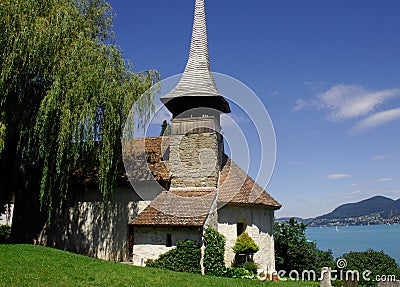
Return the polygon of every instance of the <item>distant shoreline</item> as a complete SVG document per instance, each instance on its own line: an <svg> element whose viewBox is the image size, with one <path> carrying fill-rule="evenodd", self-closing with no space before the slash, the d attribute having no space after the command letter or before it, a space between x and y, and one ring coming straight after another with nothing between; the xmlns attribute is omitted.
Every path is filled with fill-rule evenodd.
<svg viewBox="0 0 400 287"><path fill-rule="evenodd" d="M368 199L353 203L348 203L341 205L333 210L332 212L313 218L304 219L299 217L294 217L298 222L302 222L312 227L314 226L318 227L323 226L352 226L375 225L383 225L400 224L400 199L396 200L382 196L375 196ZM289 220L290 217L276 218L277 222Z"/></svg>
<svg viewBox="0 0 400 287"><path fill-rule="evenodd" d="M400 249L392 242L397 242L400 237L400 224L386 225L388 224L377 224L373 225L333 226L320 227L316 226L307 228L305 232L307 240L315 241L319 249L324 250L331 249L335 258L340 258L342 255L351 251L365 251L368 249L372 249L376 251L383 251L390 256L395 259L397 263L400 263Z"/></svg>

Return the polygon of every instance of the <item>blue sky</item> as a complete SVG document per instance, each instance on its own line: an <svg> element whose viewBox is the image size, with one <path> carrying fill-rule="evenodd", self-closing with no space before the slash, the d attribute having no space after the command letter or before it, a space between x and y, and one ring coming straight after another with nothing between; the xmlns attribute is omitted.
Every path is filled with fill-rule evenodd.
<svg viewBox="0 0 400 287"><path fill-rule="evenodd" d="M376 195L383 195L396 199L400 197L400 32L400 1L396 0L331 0L275 1L255 0L250 2L226 0L213 1L207 0L206 4L210 58L212 71L232 76L250 87L259 97L269 112L276 133L277 153L275 171L266 190L284 205L276 216L295 216L310 217L328 212L342 203L353 202ZM114 27L118 44L124 52L124 57L131 60L135 71L157 68L163 79L183 72L188 56L193 16L194 0L113 1L111 1L115 14Z"/></svg>

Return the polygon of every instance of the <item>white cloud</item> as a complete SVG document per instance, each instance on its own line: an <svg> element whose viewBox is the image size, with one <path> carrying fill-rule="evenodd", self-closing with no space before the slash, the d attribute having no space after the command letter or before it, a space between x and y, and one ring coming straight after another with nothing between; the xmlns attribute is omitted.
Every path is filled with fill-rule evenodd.
<svg viewBox="0 0 400 287"><path fill-rule="evenodd" d="M393 179L395 178L391 178L387 177L389 178L380 178L375 181L380 182L387 182L395 180Z"/></svg>
<svg viewBox="0 0 400 287"><path fill-rule="evenodd" d="M383 111L376 111L382 104L394 98L400 97L400 89L384 89L376 91L369 90L360 85L337 84L328 88L320 88L316 89L314 84L305 83L314 91L318 90L310 100L300 99L297 100L294 110L299 111L305 109L316 109L328 111L328 119L333 122L357 118L365 118L360 121L350 130L350 134L357 134L373 128L375 128L395 120L400 120L400 108L395 108Z"/></svg>
<svg viewBox="0 0 400 287"><path fill-rule="evenodd" d="M311 103L306 101L307 100L302 99L298 99L297 98L296 103L294 110L297 111L299 111L309 107L314 106Z"/></svg>
<svg viewBox="0 0 400 287"><path fill-rule="evenodd" d="M346 196L342 198L347 199L356 199L360 197L355 196Z"/></svg>
<svg viewBox="0 0 400 287"><path fill-rule="evenodd" d="M309 101L302 99L298 99L296 103L295 110L301 110L307 108L311 108L324 109L329 111L328 119L332 121L337 121L365 116L375 111L378 106L390 99L400 96L400 89L386 89L378 91L370 91L359 85L355 85L337 84L325 91L317 94Z"/></svg>
<svg viewBox="0 0 400 287"><path fill-rule="evenodd" d="M337 173L335 174L331 174L327 175L328 179L335 179L333 180L347 178L351 177L351 174Z"/></svg>
<svg viewBox="0 0 400 287"><path fill-rule="evenodd" d="M272 90L270 93L270 94L272 97L276 97L279 96L279 91L277 90Z"/></svg>
<svg viewBox="0 0 400 287"><path fill-rule="evenodd" d="M374 161L378 161L387 159L387 156L385 155L377 155L370 158L370 159Z"/></svg>
<svg viewBox="0 0 400 287"><path fill-rule="evenodd" d="M358 194L362 192L359 190L356 191L348 193L350 195Z"/></svg>
<svg viewBox="0 0 400 287"><path fill-rule="evenodd" d="M350 183L352 184L348 184L351 186L360 186L360 183Z"/></svg>
<svg viewBox="0 0 400 287"><path fill-rule="evenodd" d="M350 132L353 134L355 134L368 130L372 128L375 128L390 122L396 120L400 119L400 108L395 108L397 109L386 110L388 111L379 112L370 116L365 119L360 121L357 125L352 128Z"/></svg>

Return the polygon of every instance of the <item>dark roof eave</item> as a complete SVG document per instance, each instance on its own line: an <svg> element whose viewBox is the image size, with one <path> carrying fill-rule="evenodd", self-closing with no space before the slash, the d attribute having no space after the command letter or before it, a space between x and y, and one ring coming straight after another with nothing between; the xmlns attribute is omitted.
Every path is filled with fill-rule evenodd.
<svg viewBox="0 0 400 287"><path fill-rule="evenodd" d="M269 205L262 203L252 202L254 203L233 202L229 201L229 202L218 201L218 204L222 204L224 205L229 204L233 205L248 206L261 206L273 208L275 210L279 210L282 206L282 204L276 205Z"/></svg>
<svg viewBox="0 0 400 287"><path fill-rule="evenodd" d="M138 226L155 227L202 227L204 226L204 222L201 224L144 224L131 222L127 224L131 226Z"/></svg>

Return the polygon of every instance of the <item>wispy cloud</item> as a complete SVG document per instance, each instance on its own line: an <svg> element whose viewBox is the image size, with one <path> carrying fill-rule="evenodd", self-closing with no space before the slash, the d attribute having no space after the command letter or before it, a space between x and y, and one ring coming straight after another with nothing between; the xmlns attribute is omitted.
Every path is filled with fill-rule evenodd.
<svg viewBox="0 0 400 287"><path fill-rule="evenodd" d="M379 161L387 159L387 156L385 155L375 155L374 157L373 155L370 159L374 161Z"/></svg>
<svg viewBox="0 0 400 287"><path fill-rule="evenodd" d="M358 191L354 191L347 194L351 195L358 194L362 192L360 190L356 190Z"/></svg>
<svg viewBox="0 0 400 287"><path fill-rule="evenodd" d="M333 174L328 174L327 177L328 179L332 179L336 180L337 179L341 179L348 178L352 176L351 174L340 173L337 173Z"/></svg>
<svg viewBox="0 0 400 287"><path fill-rule="evenodd" d="M269 93L272 97L276 97L279 96L279 91L277 90L271 90L273 91L269 91L271 92Z"/></svg>
<svg viewBox="0 0 400 287"><path fill-rule="evenodd" d="M352 184L348 184L351 186L360 186L360 183L350 183Z"/></svg>
<svg viewBox="0 0 400 287"><path fill-rule="evenodd" d="M350 132L354 134L356 134L372 128L375 128L390 122L396 120L400 119L400 108L395 108L397 109L393 109L381 112L376 113L370 116L365 119L360 121L357 125L352 128Z"/></svg>
<svg viewBox="0 0 400 287"><path fill-rule="evenodd" d="M347 199L356 199L360 197L355 196L346 196L342 198Z"/></svg>
<svg viewBox="0 0 400 287"><path fill-rule="evenodd" d="M338 84L333 86L324 92L316 94L311 100L307 101L303 99L298 99L294 110L301 110L307 108L312 108L325 109L329 111L328 119L332 121L336 121L364 116L369 114L375 110L379 105L388 100L395 97L400 96L400 89L386 89L378 91L370 91L359 85L354 85Z"/></svg>
<svg viewBox="0 0 400 287"><path fill-rule="evenodd" d="M378 111L382 104L394 98L400 97L400 89L384 89L376 91L369 90L360 85L338 84L322 91L316 92L312 98L308 100L302 99L298 99L294 109L298 111L306 109L311 109L326 110L328 113L327 119L333 122L359 118L364 118L350 130L351 134L359 133L382 125L392 121L400 119L400 108L396 108L384 111Z"/></svg>
<svg viewBox="0 0 400 287"><path fill-rule="evenodd" d="M375 181L380 182L387 182L395 180L393 179L395 178L391 178L387 177L388 178L380 178Z"/></svg>

